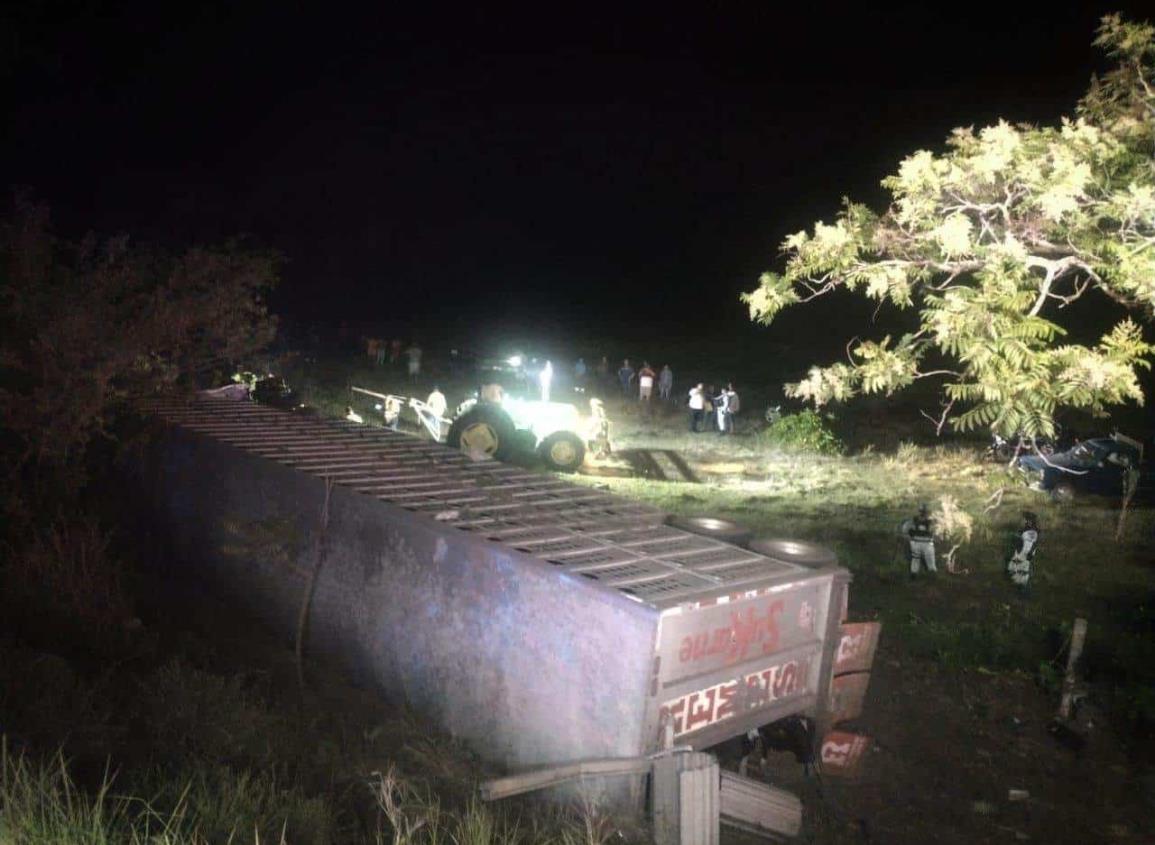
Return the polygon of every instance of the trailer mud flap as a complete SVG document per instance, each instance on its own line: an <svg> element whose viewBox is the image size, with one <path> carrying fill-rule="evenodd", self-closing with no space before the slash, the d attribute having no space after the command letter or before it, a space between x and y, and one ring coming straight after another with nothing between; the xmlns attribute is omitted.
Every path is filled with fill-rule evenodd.
<svg viewBox="0 0 1155 845"><path fill-rule="evenodd" d="M820 745L818 763L823 775L842 777L853 777L857 774L867 752L874 745L871 737L839 731L832 731L825 735Z"/></svg>

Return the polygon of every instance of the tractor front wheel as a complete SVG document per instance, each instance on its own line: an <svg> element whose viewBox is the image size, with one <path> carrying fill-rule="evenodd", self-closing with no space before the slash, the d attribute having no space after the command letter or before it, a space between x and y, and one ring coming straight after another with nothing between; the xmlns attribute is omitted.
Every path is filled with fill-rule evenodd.
<svg viewBox="0 0 1155 845"><path fill-rule="evenodd" d="M539 447L539 453L544 462L553 470L564 472L575 472L582 466L585 456L585 444L577 435L571 432L555 432L544 439Z"/></svg>

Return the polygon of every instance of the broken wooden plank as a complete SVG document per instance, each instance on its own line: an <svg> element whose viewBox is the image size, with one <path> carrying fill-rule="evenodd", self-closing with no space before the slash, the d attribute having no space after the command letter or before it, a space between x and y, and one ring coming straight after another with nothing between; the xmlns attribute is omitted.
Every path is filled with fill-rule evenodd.
<svg viewBox="0 0 1155 845"><path fill-rule="evenodd" d="M532 771L486 781L481 784L480 790L482 801L492 801L543 789L592 776L648 775L652 764L650 760L644 757L629 758L615 758L581 761Z"/></svg>

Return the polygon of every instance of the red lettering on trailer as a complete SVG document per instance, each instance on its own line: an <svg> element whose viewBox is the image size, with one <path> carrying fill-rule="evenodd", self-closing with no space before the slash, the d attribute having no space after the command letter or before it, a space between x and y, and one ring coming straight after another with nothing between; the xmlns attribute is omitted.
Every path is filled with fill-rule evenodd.
<svg viewBox="0 0 1155 845"><path fill-rule="evenodd" d="M739 687L737 682L718 687L717 704L715 712L715 719L720 721L734 715L734 699Z"/></svg>
<svg viewBox="0 0 1155 845"><path fill-rule="evenodd" d="M688 700L688 711L686 719L686 731L692 731L700 725L709 724L713 719L717 689L711 688L698 693L691 693Z"/></svg>
<svg viewBox="0 0 1155 845"><path fill-rule="evenodd" d="M680 663L694 662L719 654L725 654L727 664L745 659L756 645L760 646L759 653L766 654L774 651L780 639L779 617L784 609L784 600L778 599L766 605L764 614L756 607L749 607L731 612L730 626L689 635L682 639L678 654Z"/></svg>
<svg viewBox="0 0 1155 845"><path fill-rule="evenodd" d="M781 697L785 691L793 690L796 674L796 665L792 663L781 668L774 681L774 694L775 698Z"/></svg>
<svg viewBox="0 0 1155 845"><path fill-rule="evenodd" d="M690 693L661 705L659 713L661 724L671 723L676 737L725 720L741 713L762 708L774 702L805 692L808 687L810 668L809 658L802 658L752 673L743 677ZM739 690L744 688L744 696L739 696Z"/></svg>

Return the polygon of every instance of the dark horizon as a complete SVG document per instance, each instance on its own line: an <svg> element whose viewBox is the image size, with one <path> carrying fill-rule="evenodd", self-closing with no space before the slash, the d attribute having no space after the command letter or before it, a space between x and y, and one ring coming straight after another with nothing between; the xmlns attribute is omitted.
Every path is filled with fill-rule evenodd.
<svg viewBox="0 0 1155 845"><path fill-rule="evenodd" d="M186 13L133 3L108 12L81 5L41 3L5 12L12 37L4 70L11 91L3 180L7 186L27 186L51 207L63 235L128 233L137 240L178 245L244 235L288 259L273 306L293 323L441 326L450 334L487 326L572 335L713 326L744 335L752 330L736 297L774 264L784 235L836 214L843 195L878 205L883 196L877 182L916 148L939 148L951 127L1006 120L1051 123L1070 111L1104 58L1091 45L1098 18L1121 4L1070 4L1044 18L1005 7L948 24L935 9L847 10L832 6L677 16L637 11L563 20L527 14L491 18L481 10L436 14L341 11L312 17L275 8L200 8ZM766 335L803 338L814 313Z"/></svg>

